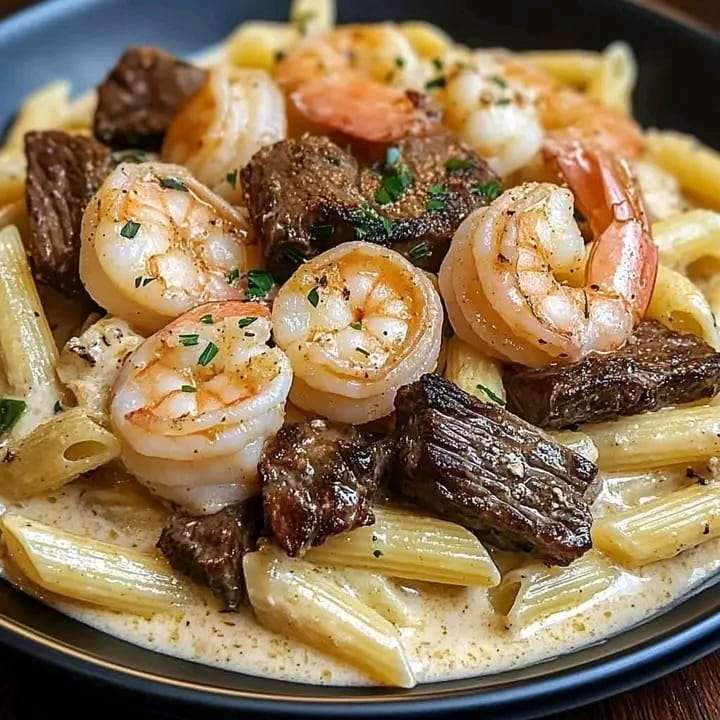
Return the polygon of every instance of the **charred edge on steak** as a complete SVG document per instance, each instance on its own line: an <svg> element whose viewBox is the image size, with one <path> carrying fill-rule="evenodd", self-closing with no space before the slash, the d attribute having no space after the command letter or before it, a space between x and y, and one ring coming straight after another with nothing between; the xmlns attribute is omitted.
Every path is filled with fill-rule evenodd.
<svg viewBox="0 0 720 720"><path fill-rule="evenodd" d="M179 511L169 518L158 541L157 545L173 568L187 575L198 583L208 586L213 593L223 604L223 610L234 611L247 600L242 563L244 555L256 550L262 523L262 511L260 499L256 497L241 503L229 506L217 513L205 516L192 516Z"/></svg>
<svg viewBox="0 0 720 720"><path fill-rule="evenodd" d="M389 478L400 493L446 518L473 530L482 538L500 547L528 551L548 562L565 566L591 548L591 515L583 494L595 476L598 469L583 457L556 443L539 430L494 403L484 403L438 375L429 374L398 392L396 406L399 431L397 463Z"/></svg>
<svg viewBox="0 0 720 720"><path fill-rule="evenodd" d="M179 60L160 49L149 47L136 47L127 49L105 80L98 87L98 103L94 118L94 135L101 141L117 149L132 147L150 150L159 150L165 133L172 119L183 102L197 91L205 81L206 71Z"/></svg>
<svg viewBox="0 0 720 720"><path fill-rule="evenodd" d="M27 163L26 199L30 227L29 248L35 275L38 279L66 295L86 295L79 276L80 229L83 213L87 204L112 168L110 150L92 138L52 130L40 132L30 132L25 135L25 151Z"/></svg>
<svg viewBox="0 0 720 720"><path fill-rule="evenodd" d="M266 446L258 467L262 484L266 531L270 532L282 548L291 556L299 555L313 545L321 544L328 536L373 523L372 500L391 457L391 448L384 440L374 441L374 437L360 432L353 427L336 425L321 419L284 427Z"/></svg>
<svg viewBox="0 0 720 720"><path fill-rule="evenodd" d="M393 170L382 163L362 168L355 158L325 137L306 135L298 140L285 140L259 150L242 172L242 181L251 218L259 235L270 271L282 279L288 278L301 262L343 242L360 239L393 247L425 269L438 269L454 232L468 213L487 202L477 188L498 179L481 159L446 131L439 131L427 136L406 138L397 143L398 162L413 180L394 201L379 205L376 194L385 176ZM439 188L437 207L429 211L428 201ZM448 161L455 163L455 169L448 169Z"/></svg>
<svg viewBox="0 0 720 720"><path fill-rule="evenodd" d="M533 424L543 427L566 427L579 423L613 420L618 417L655 410L668 406L714 396L720 391L720 354L694 334L672 331L656 321L643 321L622 349L608 353L591 353L572 365L552 365L538 369L511 367L506 370L504 379L509 409Z"/></svg>

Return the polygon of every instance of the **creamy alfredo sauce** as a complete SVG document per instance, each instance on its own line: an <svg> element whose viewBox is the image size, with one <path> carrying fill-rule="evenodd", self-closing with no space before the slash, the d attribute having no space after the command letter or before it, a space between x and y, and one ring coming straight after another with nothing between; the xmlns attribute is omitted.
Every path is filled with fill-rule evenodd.
<svg viewBox="0 0 720 720"><path fill-rule="evenodd" d="M506 628L502 617L492 611L486 590L416 586L407 590L409 604L417 611L417 626L403 630L403 640L418 681L441 680L501 671L556 656L598 641L642 621L685 594L720 569L720 541L712 541L673 559L651 565L639 571L622 573L614 585L574 609L538 621L523 628ZM99 629L146 648L198 662L247 673L309 683L347 685L369 684L367 677L299 643L265 630L256 623L249 609L236 613L220 613L212 597L199 591L197 604L148 619L51 599L50 604L69 615ZM120 544L150 549L159 535L162 517L158 512L128 512L126 518L96 502L86 502L91 481L79 481L48 497L7 504L7 508L60 528ZM593 511L598 515L676 488L681 483L687 483L683 473L667 473L607 479ZM128 527L128 518L133 518L134 527Z"/></svg>

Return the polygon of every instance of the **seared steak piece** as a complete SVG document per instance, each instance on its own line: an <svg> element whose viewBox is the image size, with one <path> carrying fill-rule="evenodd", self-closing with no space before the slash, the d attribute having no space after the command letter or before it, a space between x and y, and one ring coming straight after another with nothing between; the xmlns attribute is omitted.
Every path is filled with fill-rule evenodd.
<svg viewBox="0 0 720 720"><path fill-rule="evenodd" d="M400 389L395 401L399 431L396 467L390 478L396 490L446 519L463 525L498 547L528 551L548 563L566 565L591 548L591 514L583 495L598 469L588 460L555 442L542 432L493 403L482 402L438 375L426 374L418 381Z"/></svg>
<svg viewBox="0 0 720 720"><path fill-rule="evenodd" d="M444 130L427 136L405 138L387 150L386 161L362 168L355 158L325 137L306 135L298 140L285 140L259 150L242 172L242 182L250 215L262 243L269 269L279 278L286 279L303 261L343 242L359 239L390 246L407 255L415 264L428 269L437 269L458 226L473 209L488 202L499 187L497 179L480 158Z"/></svg>
<svg viewBox="0 0 720 720"><path fill-rule="evenodd" d="M25 151L27 162L26 200L30 226L29 249L36 278L67 295L86 295L79 276L80 225L85 207L112 168L110 150L92 138L51 130L40 132L30 132L25 135Z"/></svg>
<svg viewBox="0 0 720 720"><path fill-rule="evenodd" d="M390 459L391 449L383 440L375 442L373 436L361 433L351 426L334 425L320 418L307 422L286 426L266 446L258 467L262 483L266 528L289 555L294 556L302 553L311 546L321 544L328 536L374 523L371 502Z"/></svg>
<svg viewBox="0 0 720 720"><path fill-rule="evenodd" d="M159 150L167 127L182 103L202 86L206 77L205 71L182 61L155 47L135 47L127 49L105 80L98 87L98 103L94 118L94 136L114 148L140 148L148 150Z"/></svg>
<svg viewBox="0 0 720 720"><path fill-rule="evenodd" d="M234 611L247 600L242 565L244 554L257 550L257 543L262 524L262 512L260 498L256 497L243 502L229 506L217 513L205 516L192 516L179 511L169 518L158 541L157 545L173 568L187 575L198 583L209 587L213 594L222 601L224 610Z"/></svg>
<svg viewBox="0 0 720 720"><path fill-rule="evenodd" d="M504 380L510 410L535 425L556 428L582 423L608 420L714 396L720 391L720 354L694 334L672 331L657 321L643 321L622 349L609 353L591 353L572 365L552 365L538 369L511 367L506 370Z"/></svg>

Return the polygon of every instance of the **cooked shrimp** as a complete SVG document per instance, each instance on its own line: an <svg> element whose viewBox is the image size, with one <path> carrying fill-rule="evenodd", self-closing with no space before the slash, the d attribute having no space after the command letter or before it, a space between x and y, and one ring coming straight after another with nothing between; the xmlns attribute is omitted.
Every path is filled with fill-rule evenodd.
<svg viewBox="0 0 720 720"><path fill-rule="evenodd" d="M466 219L457 232L440 272L440 286L454 330L463 340L498 357L531 366L541 366L554 361L574 361L591 351L610 351L623 345L648 306L655 279L658 258L638 189L624 161L617 161L600 151L576 143L550 147L550 159L575 194L578 208L588 218L595 240L585 263L584 241L573 216L573 194L568 190L549 183L528 183L506 191L488 207L478 209Z"/></svg>
<svg viewBox="0 0 720 720"><path fill-rule="evenodd" d="M425 76L422 64L405 36L392 24L347 26L301 44L277 65L276 79L289 96L293 108L309 123L370 142L389 142L410 134L423 132L432 124L427 114L417 104L417 94L405 90L421 87Z"/></svg>
<svg viewBox="0 0 720 720"><path fill-rule="evenodd" d="M268 308L260 304L235 301L205 303L186 313L149 338L128 358L115 385L111 405L111 421L123 447L122 458L129 470L156 494L197 510L212 511L223 505L245 498L257 491L256 467L265 440L282 427L285 401L292 382L292 371L288 359L278 347L268 347L271 327Z"/></svg>
<svg viewBox="0 0 720 720"><path fill-rule="evenodd" d="M162 151L162 160L185 166L201 181L228 201L239 205L242 198L239 171L261 147L285 139L287 131L284 99L280 90L268 74L260 70L232 68L228 66L217 66L210 71L203 87L185 103L173 120L166 134Z"/></svg>
<svg viewBox="0 0 720 720"><path fill-rule="evenodd" d="M527 92L521 85L503 77L503 68L492 53L479 53L473 55L473 62L462 66L456 71L450 73L445 91L439 96L446 109L446 122L500 175L507 175L527 164L539 151L543 137L543 132L535 105L535 93Z"/></svg>
<svg viewBox="0 0 720 720"><path fill-rule="evenodd" d="M397 389L435 368L440 350L443 313L439 296L427 275L392 250L364 242L349 242L336 247L303 264L280 290L273 307L274 339L290 358L295 374L291 400L298 407L338 421L359 424L383 417L392 412Z"/></svg>
<svg viewBox="0 0 720 720"><path fill-rule="evenodd" d="M84 212L81 234L80 273L83 284L97 303L141 332L153 332L196 305L211 300L244 298L243 273L257 265L259 253L251 241L247 223L240 213L193 178L185 168L175 165L157 163L121 164L106 179Z"/></svg>

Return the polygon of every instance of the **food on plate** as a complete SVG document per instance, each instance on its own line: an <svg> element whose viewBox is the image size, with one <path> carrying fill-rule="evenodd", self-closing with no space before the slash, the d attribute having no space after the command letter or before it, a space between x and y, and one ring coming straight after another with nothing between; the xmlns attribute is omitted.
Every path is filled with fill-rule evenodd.
<svg viewBox="0 0 720 720"><path fill-rule="evenodd" d="M200 59L178 58L157 47L129 47L95 91L71 100L69 83L54 82L26 98L0 152L0 573L18 588L93 626L157 651L257 676L333 685L387 684L402 687L517 668L599 642L678 602L720 568L720 335L714 317L720 309L720 153L683 134L641 128L630 112L638 70L631 47L618 40L601 52L468 48L424 20L336 25L334 0L293 0L288 23L248 20Z"/></svg>

